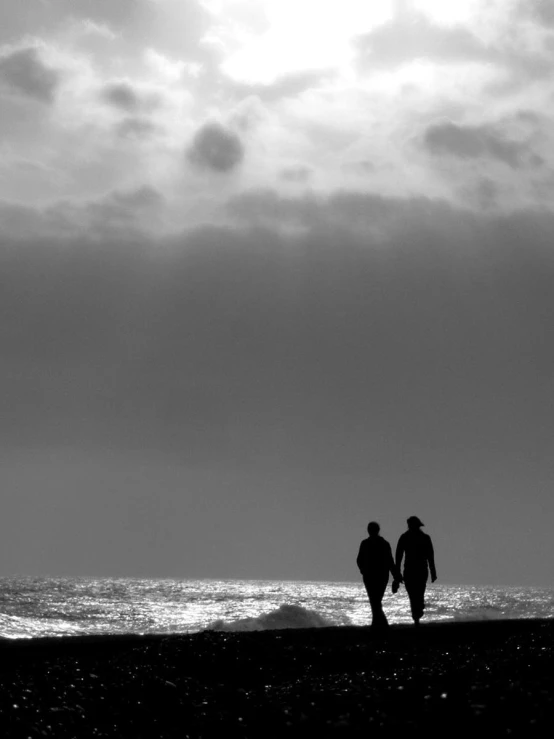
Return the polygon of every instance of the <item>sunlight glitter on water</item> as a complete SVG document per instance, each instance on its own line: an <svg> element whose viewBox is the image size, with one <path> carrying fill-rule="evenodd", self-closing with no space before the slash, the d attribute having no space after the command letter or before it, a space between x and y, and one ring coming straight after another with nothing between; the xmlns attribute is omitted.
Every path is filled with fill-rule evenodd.
<svg viewBox="0 0 554 739"><path fill-rule="evenodd" d="M1 578L0 583L0 635L9 638L86 634L131 633L187 633L202 630L214 624L227 629L287 628L329 625L367 625L371 619L369 604L362 583L354 583L217 580L171 580L52 578ZM552 617L554 613L554 591L543 588L514 588L436 585L428 586L425 621L440 621L476 619ZM411 623L408 600L404 587L394 596L389 587L382 603L390 623Z"/></svg>

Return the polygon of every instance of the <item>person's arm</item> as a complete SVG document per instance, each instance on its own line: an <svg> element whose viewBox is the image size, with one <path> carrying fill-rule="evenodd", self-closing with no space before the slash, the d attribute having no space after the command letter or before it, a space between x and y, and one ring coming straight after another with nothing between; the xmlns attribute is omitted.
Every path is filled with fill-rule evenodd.
<svg viewBox="0 0 554 739"><path fill-rule="evenodd" d="M394 580L398 582L402 581L401 573L395 562L393 558L392 551L390 544L387 541L388 559L388 566Z"/></svg>
<svg viewBox="0 0 554 739"><path fill-rule="evenodd" d="M401 535L398 541L396 549L396 558L395 556L396 561L395 563L396 569L399 575L401 574L401 565L403 557L405 552L404 545L403 535Z"/></svg>
<svg viewBox="0 0 554 739"><path fill-rule="evenodd" d="M364 559L365 561L364 552L364 541L362 541L360 545L359 552L357 557L356 562L361 574L363 575L364 569Z"/></svg>
<svg viewBox="0 0 554 739"><path fill-rule="evenodd" d="M429 548L428 555L428 560L431 578L431 581L434 582L437 580L437 576L434 558L434 550L431 538L428 536L428 544Z"/></svg>

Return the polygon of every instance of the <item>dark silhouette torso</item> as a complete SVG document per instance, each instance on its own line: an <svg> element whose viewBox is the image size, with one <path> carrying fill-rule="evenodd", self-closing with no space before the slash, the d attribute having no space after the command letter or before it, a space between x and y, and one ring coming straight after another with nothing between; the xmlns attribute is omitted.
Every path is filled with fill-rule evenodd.
<svg viewBox="0 0 554 739"><path fill-rule="evenodd" d="M389 576L389 572L394 572L394 562L390 545L385 539L380 536L371 536L361 542L357 562L358 566L365 580L371 580L388 582Z"/></svg>
<svg viewBox="0 0 554 739"><path fill-rule="evenodd" d="M423 575L428 573L428 568L433 566L433 549L430 536L419 530L415 531L408 531L401 535L398 543L396 555L396 563L399 568L403 556L404 558L404 576L415 575Z"/></svg>

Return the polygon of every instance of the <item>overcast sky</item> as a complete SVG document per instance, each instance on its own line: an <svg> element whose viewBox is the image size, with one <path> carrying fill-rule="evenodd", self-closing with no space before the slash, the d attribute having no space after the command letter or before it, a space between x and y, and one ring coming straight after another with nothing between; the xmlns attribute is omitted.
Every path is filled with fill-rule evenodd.
<svg viewBox="0 0 554 739"><path fill-rule="evenodd" d="M1 0L0 16L0 574L60 574L356 580L356 553L368 520L377 520L394 547L409 515L419 515L434 540L441 583L552 584L554 494L554 173L554 4L547 0L119 0Z"/></svg>

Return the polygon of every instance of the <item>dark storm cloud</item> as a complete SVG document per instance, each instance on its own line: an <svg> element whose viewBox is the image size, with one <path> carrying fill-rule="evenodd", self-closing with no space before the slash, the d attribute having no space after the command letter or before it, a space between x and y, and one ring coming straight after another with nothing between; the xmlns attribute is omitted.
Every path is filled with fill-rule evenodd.
<svg viewBox="0 0 554 739"><path fill-rule="evenodd" d="M163 203L163 198L158 191L151 187L145 186L136 190L121 192L115 192L96 202L90 204L83 210L86 226L91 236L103 238L118 235L125 239L129 237L139 238L146 227L155 225L158 213Z"/></svg>
<svg viewBox="0 0 554 739"><path fill-rule="evenodd" d="M61 78L59 72L51 68L42 61L39 52L36 48L25 48L0 55L0 87L5 86L10 90L26 97L31 98L43 103L52 103Z"/></svg>
<svg viewBox="0 0 554 739"><path fill-rule="evenodd" d="M25 244L37 241L45 243L59 241L65 244L72 239L80 237L88 243L131 239L143 243L151 229L156 225L163 198L154 188L143 187L132 191L114 192L96 201L77 205L71 202L62 202L40 210L0 200L0 244Z"/></svg>
<svg viewBox="0 0 554 739"><path fill-rule="evenodd" d="M95 542L85 545L79 567L86 568L87 553L107 572L168 571L200 576L282 576L352 577L352 525L377 507L398 524L416 506L431 513L445 579L547 582L550 564L553 469L550 451L554 422L550 402L554 364L551 324L554 307L551 214L473 215L427 199L406 201L347 193L328 198L291 199L270 192L249 194L232 203L236 228L206 227L163 242L148 242L136 229L136 217L158 207L156 192L118 193L93 207L82 235L47 241L33 225L26 241L0 240L0 385L0 437L6 450L17 448L28 481L19 483L31 510L41 501L62 501L48 513L52 521L63 510L64 530L83 530L83 509L95 517ZM156 510L162 531L171 531L171 552L154 551L136 546L132 562L113 547L105 558L92 554L114 519L127 543L128 516L150 501L141 530L147 536ZM42 476L28 465L37 448L44 455L51 488L45 498ZM466 572L459 555L469 534L479 554ZM170 454L175 470L166 481L167 457L148 472L148 464L161 452ZM301 236L284 239L273 226L302 225ZM8 480L13 500L10 510L24 510L20 489ZM283 540L290 549L292 569L283 569ZM26 210L19 222L49 217ZM65 450L59 462L50 462L53 448ZM28 567L40 568L42 560L27 556ZM514 563L513 540L521 547Z"/></svg>
<svg viewBox="0 0 554 739"><path fill-rule="evenodd" d="M40 240L42 236L46 236L44 225L45 225L43 216L40 212L30 207L24 206L16 203L0 200L0 244L14 240L16 241L21 239L26 242L30 239L36 238Z"/></svg>
<svg viewBox="0 0 554 739"><path fill-rule="evenodd" d="M417 222L423 219L427 224L436 221L436 228L445 229L449 219L454 217L456 211L443 202L424 198L411 200L343 191L327 198L309 194L301 198L280 196L274 191L268 188L246 192L230 200L228 206L228 212L239 224L249 224L278 231L279 225L299 226L317 238L321 231L332 233L351 233L351 238L362 239L362 243L379 243L386 235L389 240L399 226L399 213L411 222ZM382 235L376 238L376 229Z"/></svg>
<svg viewBox="0 0 554 739"><path fill-rule="evenodd" d="M540 158L532 152L526 144L507 139L492 127L486 125L478 126L470 126L458 125L451 122L445 122L429 126L424 135L424 145L432 153L436 155L449 155L465 159L473 159L484 158L495 159L513 168L518 168L530 163L536 165L541 163Z"/></svg>
<svg viewBox="0 0 554 739"><path fill-rule="evenodd" d="M130 83L124 82L118 82L107 85L101 92L101 98L107 103L118 109L131 113L135 112L141 108L142 104L142 99L140 95Z"/></svg>
<svg viewBox="0 0 554 739"><path fill-rule="evenodd" d="M227 173L237 168L244 158L244 146L238 135L217 122L211 122L203 125L196 133L187 154L188 160L197 167L221 173Z"/></svg>
<svg viewBox="0 0 554 739"><path fill-rule="evenodd" d="M123 424L128 434L152 433L163 446L171 436L192 433L198 443L225 430L246 437L262 423L314 429L314 440L305 444L317 446L319 420L331 435L333 417L342 429L347 418L357 429L377 428L407 443L419 443L416 428L425 425L434 445L445 434L474 445L507 414L526 415L537 402L542 376L546 382L554 368L548 321L553 307L550 286L554 271L549 249L551 216L473 217L431 201L404 202L349 194L309 203L266 196L237 203L234 210L248 221L255 209L261 217L255 229L201 229L152 253L134 229L138 212L148 219L157 194L144 191L118 196L91 207L88 224L97 241L84 238L72 246L7 248L3 252L2 314L4 367L11 367L5 399L12 411L1 416L7 432L17 417L30 433L55 422L58 413L70 415L83 433L78 417L90 415L99 426ZM271 224L299 223L308 230L291 245L273 232ZM497 412L482 418L483 403ZM548 420L539 409L537 430Z"/></svg>

